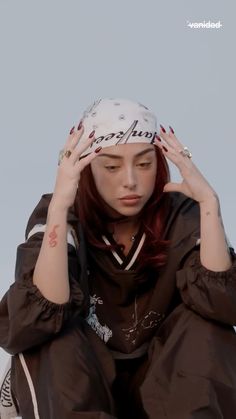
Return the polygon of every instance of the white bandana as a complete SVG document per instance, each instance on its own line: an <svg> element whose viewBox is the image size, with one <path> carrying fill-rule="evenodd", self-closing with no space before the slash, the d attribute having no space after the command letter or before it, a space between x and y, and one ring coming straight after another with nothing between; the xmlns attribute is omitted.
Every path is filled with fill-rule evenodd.
<svg viewBox="0 0 236 419"><path fill-rule="evenodd" d="M157 121L155 115L145 106L137 102L125 99L102 98L97 100L85 110L82 119L84 128L84 132L80 140L80 143L86 141L90 133L95 129L95 140L88 149L81 154L81 156L87 155L100 146L105 147L121 144L130 143L153 143L155 136L157 133Z"/></svg>

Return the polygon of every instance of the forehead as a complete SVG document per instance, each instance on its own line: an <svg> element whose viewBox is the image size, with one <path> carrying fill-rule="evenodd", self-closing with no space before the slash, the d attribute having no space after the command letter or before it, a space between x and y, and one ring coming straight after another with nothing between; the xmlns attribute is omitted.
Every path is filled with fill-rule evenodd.
<svg viewBox="0 0 236 419"><path fill-rule="evenodd" d="M152 155L153 153L149 152L155 150L155 146L151 144L143 143L129 143L127 144L121 144L105 147L100 151L99 156L107 155L123 157L128 156L133 156L133 157L137 156L141 153L144 153L148 155Z"/></svg>

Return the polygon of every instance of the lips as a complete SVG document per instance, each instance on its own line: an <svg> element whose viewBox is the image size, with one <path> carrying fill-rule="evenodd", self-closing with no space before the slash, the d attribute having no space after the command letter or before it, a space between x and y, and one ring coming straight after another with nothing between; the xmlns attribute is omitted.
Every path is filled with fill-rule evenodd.
<svg viewBox="0 0 236 419"><path fill-rule="evenodd" d="M123 200L127 200L138 199L142 197L138 195L129 195L125 196L119 199Z"/></svg>

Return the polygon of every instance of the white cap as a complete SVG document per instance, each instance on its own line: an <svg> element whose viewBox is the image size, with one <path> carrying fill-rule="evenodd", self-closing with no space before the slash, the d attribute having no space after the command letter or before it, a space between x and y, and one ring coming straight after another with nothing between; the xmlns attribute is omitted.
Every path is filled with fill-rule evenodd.
<svg viewBox="0 0 236 419"><path fill-rule="evenodd" d="M137 102L126 99L103 98L97 100L85 110L82 119L84 131L79 143L86 141L90 133L95 129L95 140L88 149L81 154L81 156L86 155L92 152L99 146L106 147L114 145L129 143L153 143L155 136L157 133L157 121L155 115L145 106Z"/></svg>

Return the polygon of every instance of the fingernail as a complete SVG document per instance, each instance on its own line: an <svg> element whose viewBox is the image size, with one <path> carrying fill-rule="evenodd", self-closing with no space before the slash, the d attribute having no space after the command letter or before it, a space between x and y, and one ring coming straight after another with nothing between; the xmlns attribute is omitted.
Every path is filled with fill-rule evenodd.
<svg viewBox="0 0 236 419"><path fill-rule="evenodd" d="M173 128L169 125L169 128L172 134L174 134L174 132Z"/></svg>
<svg viewBox="0 0 236 419"><path fill-rule="evenodd" d="M160 124L161 129L165 134L166 132L166 131L164 127Z"/></svg>
<svg viewBox="0 0 236 419"><path fill-rule="evenodd" d="M82 127L82 122L81 120L78 126L77 130L80 130Z"/></svg>
<svg viewBox="0 0 236 419"><path fill-rule="evenodd" d="M89 138L92 138L94 136L95 132L95 130L94 130L90 133Z"/></svg>
<svg viewBox="0 0 236 419"><path fill-rule="evenodd" d="M99 147L95 149L95 153L98 153L102 148L100 145Z"/></svg>
<svg viewBox="0 0 236 419"><path fill-rule="evenodd" d="M74 130L75 126L74 125L70 131L70 134L72 134Z"/></svg>
<svg viewBox="0 0 236 419"><path fill-rule="evenodd" d="M168 152L168 150L165 146L161 147L167 152Z"/></svg>
<svg viewBox="0 0 236 419"><path fill-rule="evenodd" d="M159 141L161 142L162 141L160 137L156 134L155 138Z"/></svg>

